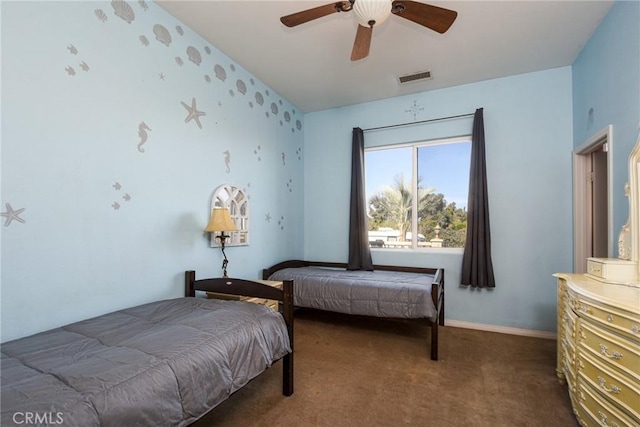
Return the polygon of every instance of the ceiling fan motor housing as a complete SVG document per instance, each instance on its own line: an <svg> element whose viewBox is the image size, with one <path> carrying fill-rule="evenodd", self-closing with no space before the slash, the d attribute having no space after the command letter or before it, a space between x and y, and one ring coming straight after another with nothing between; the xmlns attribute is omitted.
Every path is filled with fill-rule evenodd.
<svg viewBox="0 0 640 427"><path fill-rule="evenodd" d="M371 27L375 24L378 25L388 18L391 13L392 4L392 0L355 0L353 4L353 10L360 25L367 27Z"/></svg>

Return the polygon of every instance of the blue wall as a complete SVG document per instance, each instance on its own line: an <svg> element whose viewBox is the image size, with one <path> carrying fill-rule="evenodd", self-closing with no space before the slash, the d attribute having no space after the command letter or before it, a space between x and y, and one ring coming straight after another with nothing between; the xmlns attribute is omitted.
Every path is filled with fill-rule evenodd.
<svg viewBox="0 0 640 427"><path fill-rule="evenodd" d="M619 0L612 8L571 67L550 70L309 114L305 116L305 145L307 157L305 165L305 258L344 262L348 253L345 235L348 225L349 172L351 129L354 125L366 128L473 112L478 107L484 107L494 264L497 286L495 290L475 291L458 287L462 251L450 250L439 253L374 250L373 257L375 263L445 267L447 271L447 318L460 321L546 331L555 331L556 295L552 272L572 271L572 150L610 123L614 127L613 185L614 230L618 231L627 218L629 206L622 190L628 178L627 158L637 138L640 110L640 2ZM471 119L366 133L366 143L372 145L435 138L470 133ZM592 119L588 119L589 109L593 109Z"/></svg>
<svg viewBox="0 0 640 427"><path fill-rule="evenodd" d="M626 159L635 141L640 113L640 3L617 2L572 66L303 115L288 102L152 2L127 2L130 7L116 10L107 2L2 2L2 142L0 212L17 211L13 221L0 217L2 341L139 303L181 295L183 270L196 269L199 277L220 274L220 250L209 248L205 227L213 189L228 182L246 190L251 200L251 245L228 249L231 276L258 277L261 268L288 258L346 261L351 131L355 125L365 128L472 112L484 106L496 289L477 291L459 287L460 249L434 253L375 250L375 263L445 267L447 271L447 317L454 320L547 331L555 330L555 283L551 273L572 270L571 151L609 123L614 124L614 216L616 231L626 219L627 205L621 190L627 179ZM366 134L367 144L410 141L471 133L470 118ZM185 122L193 97L204 117ZM147 140L138 133L141 122L148 124ZM196 48L200 56L186 53L189 45ZM230 151L229 169L223 152ZM593 122L586 116L593 107Z"/></svg>
<svg viewBox="0 0 640 427"><path fill-rule="evenodd" d="M573 64L574 147L579 147L595 134L609 124L613 124L613 216L615 237L628 218L628 203L624 193L624 184L629 181L628 166L628 157L638 137L638 128L640 124L640 1L617 1ZM616 252L617 257L617 245L614 245Z"/></svg>
<svg viewBox="0 0 640 427"><path fill-rule="evenodd" d="M549 331L555 330L556 294L554 272L572 270L571 162L572 134L571 68L564 67L549 70L308 114L305 118L305 259L346 262L348 254L347 240L352 127L369 128L469 113L480 107L484 108L489 198L491 213L493 259L497 284L495 290L475 291L459 286L462 250L450 249L437 254L432 251L373 250L374 263L446 268L447 287L446 317L461 321ZM468 118L365 133L365 146L471 134L472 118Z"/></svg>
<svg viewBox="0 0 640 427"><path fill-rule="evenodd" d="M231 183L245 190L250 199L250 246L228 248L229 275L258 279L261 269L282 259L298 257L302 251L303 115L284 99L152 2L129 2L117 10L108 2L2 2L2 129L1 212L17 211L16 217L5 226L7 218L1 217L2 337L4 341L116 309L183 294L183 270L195 269L199 277L220 275L221 250L209 247L208 236L202 231L207 224L212 193L219 185ZM194 98L197 110L207 113L199 118L201 129L195 120L185 121ZM150 128L138 134L142 121ZM224 151L230 151L228 165Z"/></svg>

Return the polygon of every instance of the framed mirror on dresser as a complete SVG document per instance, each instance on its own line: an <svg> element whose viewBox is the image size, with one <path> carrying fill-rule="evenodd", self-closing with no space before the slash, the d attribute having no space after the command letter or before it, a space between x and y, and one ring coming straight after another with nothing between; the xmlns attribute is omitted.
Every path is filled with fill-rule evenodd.
<svg viewBox="0 0 640 427"><path fill-rule="evenodd" d="M629 181L624 189L629 201L629 219L620 232L618 242L618 258L587 258L587 274L557 273L558 310L557 337L557 375L560 381L567 384L573 410L580 425L585 426L640 426L640 192L640 134L629 158Z"/></svg>

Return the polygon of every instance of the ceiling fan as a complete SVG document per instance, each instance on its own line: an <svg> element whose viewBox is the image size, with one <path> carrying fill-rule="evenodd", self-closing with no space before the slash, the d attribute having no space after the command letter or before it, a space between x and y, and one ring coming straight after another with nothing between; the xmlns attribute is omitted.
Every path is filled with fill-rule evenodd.
<svg viewBox="0 0 640 427"><path fill-rule="evenodd" d="M353 10L359 23L351 56L352 61L360 60L368 56L370 47L373 27L380 24L391 14L404 18L442 34L448 30L457 17L457 12L443 8L413 1L405 0L349 0L347 1L340 1L309 9L281 17L281 22L288 27L293 27L338 12L348 12Z"/></svg>

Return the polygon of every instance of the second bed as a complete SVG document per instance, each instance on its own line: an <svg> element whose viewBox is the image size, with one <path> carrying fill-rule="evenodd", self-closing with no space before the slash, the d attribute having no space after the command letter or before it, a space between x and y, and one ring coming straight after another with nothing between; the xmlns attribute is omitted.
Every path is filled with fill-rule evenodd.
<svg viewBox="0 0 640 427"><path fill-rule="evenodd" d="M413 319L421 319L428 322L431 327L431 360L438 360L438 325L444 325L444 269L380 265L374 265L374 271L347 271L345 263L341 263L290 260L275 265L263 271L263 278L270 280L293 280L296 284L294 295L294 306L303 307L349 314L388 318Z"/></svg>

